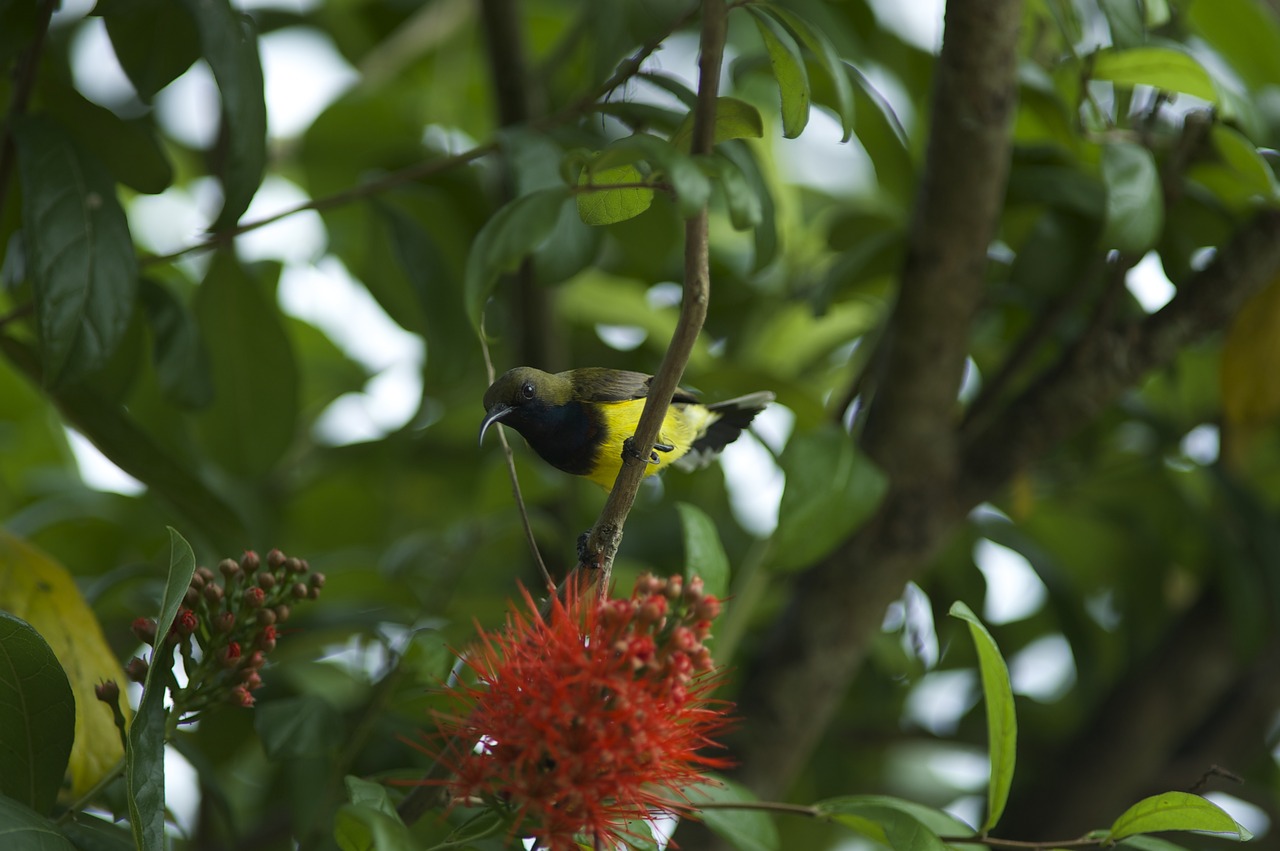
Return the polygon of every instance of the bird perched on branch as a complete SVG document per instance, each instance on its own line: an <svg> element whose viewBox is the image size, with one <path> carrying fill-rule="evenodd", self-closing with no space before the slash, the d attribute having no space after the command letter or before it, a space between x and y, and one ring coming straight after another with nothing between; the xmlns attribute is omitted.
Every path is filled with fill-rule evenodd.
<svg viewBox="0 0 1280 851"><path fill-rule="evenodd" d="M584 368L553 374L529 367L517 367L503 374L486 391L483 402L486 412L480 431L481 443L488 428L496 421L515 429L544 460L564 472L588 478L610 491L621 468L625 442L634 435L653 377L647 374L604 368ZM749 425L753 418L776 398L772 392L764 391L708 405L700 404L693 392L678 388L667 411L657 441L648 453L647 475L655 474L673 464L683 469L696 469L706 464Z"/></svg>

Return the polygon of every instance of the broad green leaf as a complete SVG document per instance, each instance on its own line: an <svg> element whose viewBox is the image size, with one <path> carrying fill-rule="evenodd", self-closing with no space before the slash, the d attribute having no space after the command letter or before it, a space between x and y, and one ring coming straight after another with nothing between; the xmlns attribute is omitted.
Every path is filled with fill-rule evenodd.
<svg viewBox="0 0 1280 851"><path fill-rule="evenodd" d="M612 224L629 219L641 214L651 206L654 195L654 189L639 186L578 192L575 197L579 216L585 224L596 226ZM644 175L632 165L622 165L592 173L584 168L579 177L579 188L615 184L641 184L646 182Z"/></svg>
<svg viewBox="0 0 1280 851"><path fill-rule="evenodd" d="M958 601L951 606L950 615L967 622L977 651L987 717L991 771L988 789L988 813L979 832L985 834L997 824L1007 803L1016 761L1017 723L1012 690L1007 666L993 638L982 623L967 605Z"/></svg>
<svg viewBox="0 0 1280 851"><path fill-rule="evenodd" d="M267 129L263 79L255 28L251 18L237 11L228 0L181 0L196 24L202 55L209 65L219 89L227 147L223 155L221 179L224 197L222 209L210 229L217 230L233 226L248 207L262 180L267 158Z"/></svg>
<svg viewBox="0 0 1280 851"><path fill-rule="evenodd" d="M788 138L795 138L803 131L808 121L811 96L807 72L798 47L793 39L763 10L754 6L747 6L748 11L753 14L758 30L767 50L773 73L779 87L784 135Z"/></svg>
<svg viewBox="0 0 1280 851"><path fill-rule="evenodd" d="M670 142L648 134L634 134L617 140L604 149L588 166L588 170L596 172L641 160L647 161L653 168L656 176L660 175L671 185L676 197L676 205L682 216L689 218L706 206L710 195L710 182L698 167L696 162Z"/></svg>
<svg viewBox="0 0 1280 851"><path fill-rule="evenodd" d="M46 815L52 810L67 767L75 731L75 703L68 680L51 648L30 624L0 609L0 752L6 755L0 778L0 793Z"/></svg>
<svg viewBox="0 0 1280 851"><path fill-rule="evenodd" d="M411 839L408 828L396 817L366 804L344 804L339 809L334 819L334 839L342 851L418 851L419 846Z"/></svg>
<svg viewBox="0 0 1280 851"><path fill-rule="evenodd" d="M776 851L781 847L776 827L769 815L759 810L743 809L713 809L700 809L699 816L708 828L727 841L738 851ZM713 782L699 785L686 790L690 802L696 809L701 802L733 803L751 803L758 799L743 786L721 778L715 778Z"/></svg>
<svg viewBox="0 0 1280 851"><path fill-rule="evenodd" d="M93 13L103 17L117 59L142 100L149 104L154 95L187 70L200 54L200 44L195 22L183 4L167 0L99 0Z"/></svg>
<svg viewBox="0 0 1280 851"><path fill-rule="evenodd" d="M889 810L896 811L905 815L938 836L957 837L974 835L973 829L950 814L916 802L884 795L854 795L824 800L815 805L824 816L836 817L837 822L841 815L856 815Z"/></svg>
<svg viewBox="0 0 1280 851"><path fill-rule="evenodd" d="M58 126L44 118L26 117L14 123L13 136L17 147L26 245L26 265L33 283L45 385L57 386L101 367L122 339L132 318L138 272L132 239L110 175L98 161L84 153Z"/></svg>
<svg viewBox="0 0 1280 851"><path fill-rule="evenodd" d="M498 210L477 234L467 258L464 285L467 314L474 329L479 331L484 306L500 275L518 267L522 259L549 236L557 221L561 207L569 194L569 187L558 187L537 191L513 200Z"/></svg>
<svg viewBox="0 0 1280 851"><path fill-rule="evenodd" d="M165 847L165 811L164 750L168 713L164 705L167 690L172 680L172 662L173 646L159 637L151 657L143 692L134 721L129 729L129 745L126 757L126 776L127 800L134 840L139 851L162 851ZM167 637L196 567L194 554L188 542L175 530L170 528L170 562L160 610L156 619L156 636Z"/></svg>
<svg viewBox="0 0 1280 851"><path fill-rule="evenodd" d="M1109 838L1114 841L1138 834L1188 830L1235 834L1241 841L1250 838L1249 833L1232 819L1225 811L1203 797L1185 792L1169 792L1143 799L1124 812L1112 825L1109 832Z"/></svg>
<svg viewBox="0 0 1280 851"><path fill-rule="evenodd" d="M94 689L101 681L114 680L123 687L125 674L111 649L94 614L84 600L70 572L46 553L0 528L0 607L30 624L48 644L65 673L74 701L74 740L69 759L57 766L60 785L64 765L70 777L72 796L86 792L118 762L123 753L110 709L96 699Z"/></svg>
<svg viewBox="0 0 1280 851"><path fill-rule="evenodd" d="M117 824L80 812L75 815L73 820L61 823L59 829L78 851L134 851L135 846L129 829L123 824Z"/></svg>
<svg viewBox="0 0 1280 851"><path fill-rule="evenodd" d="M1210 131L1210 137L1215 149L1226 165L1237 175L1248 192L1261 198L1275 200L1277 193L1276 179L1270 167L1260 154L1257 147L1238 131L1226 125L1214 123Z"/></svg>
<svg viewBox="0 0 1280 851"><path fill-rule="evenodd" d="M255 728L268 758L273 760L303 757L322 756L333 753L342 741L343 727L341 716L333 705L319 696L306 695L266 702L254 712Z"/></svg>
<svg viewBox="0 0 1280 851"><path fill-rule="evenodd" d="M184 408L197 409L211 404L214 394L208 352L193 314L166 286L150 278L142 278L140 295L153 336L153 357L157 380L165 398Z"/></svg>
<svg viewBox="0 0 1280 851"><path fill-rule="evenodd" d="M1273 9L1254 0L1196 0L1185 4L1177 4L1181 19L1197 34L1206 40L1223 60L1229 63L1250 89L1259 89L1275 85L1280 78L1280 26Z"/></svg>
<svg viewBox="0 0 1280 851"><path fill-rule="evenodd" d="M248 273L229 250L218 251L195 295L193 308L207 345L215 395L212 403L198 414L197 422L202 440L209 456L229 471L246 476L261 476L268 472L294 441L297 426L299 370L275 300L268 298L266 287Z"/></svg>
<svg viewBox="0 0 1280 851"><path fill-rule="evenodd" d="M679 513L683 532L685 559L685 575L691 577L695 575L703 579L705 591L723 600L728 593L730 576L730 565L714 521L701 509L691 503L679 502L676 506Z"/></svg>
<svg viewBox="0 0 1280 851"><path fill-rule="evenodd" d="M1105 17L1110 29L1112 47L1129 48L1142 45L1146 39L1146 23L1142 0L1101 0L1099 6Z"/></svg>
<svg viewBox="0 0 1280 851"><path fill-rule="evenodd" d="M1164 222L1163 196L1159 173L1154 158L1148 149L1133 143L1119 142L1105 145L1102 152L1102 176L1107 189L1106 218L1102 241L1104 247L1132 253L1143 253L1154 245L1159 238Z"/></svg>
<svg viewBox="0 0 1280 851"><path fill-rule="evenodd" d="M921 805L907 806L907 802L880 796L852 796L820 802L817 806L824 816L876 842L886 845L894 851L944 851L947 847L929 823L945 826L949 833L954 826L959 826L958 836L971 835L971 829Z"/></svg>
<svg viewBox="0 0 1280 851"><path fill-rule="evenodd" d="M348 775L344 780L350 802L359 806L365 806L399 819L395 806L391 802L385 787L379 784Z"/></svg>
<svg viewBox="0 0 1280 851"><path fill-rule="evenodd" d="M173 182L173 169L151 123L145 120L124 120L110 110L89 101L68 82L46 80L40 89L41 99L49 114L65 128L83 149L91 151L105 166L114 179L140 192L152 194L160 193Z"/></svg>
<svg viewBox="0 0 1280 851"><path fill-rule="evenodd" d="M763 8L784 25L795 38L816 57L833 84L835 95L835 107L841 121L843 135L840 141L847 142L854 132L855 105L852 85L834 45L827 36L790 10L774 4L767 4Z"/></svg>
<svg viewBox="0 0 1280 851"><path fill-rule="evenodd" d="M758 110L752 105L736 98L720 97L717 101L716 115L714 125L713 144L717 145L734 139L751 138L761 138L763 134L763 120ZM691 112L671 136L670 144L685 154L690 151L693 117Z"/></svg>
<svg viewBox="0 0 1280 851"><path fill-rule="evenodd" d="M850 436L837 426L826 426L814 431L795 435L788 443L780 459L786 482L779 509L778 526L773 539L772 556L775 569L791 570L810 565L829 552L868 518L878 505L887 487L886 479L855 447Z"/></svg>
<svg viewBox="0 0 1280 851"><path fill-rule="evenodd" d="M24 805L4 795L0 795L0 835L3 839L4 851L77 851L71 842L60 833L52 822Z"/></svg>
<svg viewBox="0 0 1280 851"><path fill-rule="evenodd" d="M247 538L244 525L235 511L191 470L174 458L154 440L118 402L104 397L92 384L83 382L55 393L54 399L63 417L124 471L156 491L187 516L188 520L228 547L235 547ZM0 336L0 351L37 384L41 382L40 366L33 350L12 337Z"/></svg>
<svg viewBox="0 0 1280 851"><path fill-rule="evenodd" d="M1166 840L1151 836L1143 835L1137 835L1129 837L1118 842L1115 847L1127 849L1137 849L1137 851L1186 851L1185 847Z"/></svg>
<svg viewBox="0 0 1280 851"><path fill-rule="evenodd" d="M714 175L723 193L733 227L738 230L745 230L761 225L763 218L763 206L753 187L736 161L718 152L701 160L703 167Z"/></svg>
<svg viewBox="0 0 1280 851"><path fill-rule="evenodd" d="M1164 47L1139 47L1128 49L1101 50L1093 59L1091 74L1093 79L1110 81L1120 86L1146 85L1166 91L1186 93L1212 103L1218 103L1219 97L1211 76L1199 62L1186 53Z"/></svg>

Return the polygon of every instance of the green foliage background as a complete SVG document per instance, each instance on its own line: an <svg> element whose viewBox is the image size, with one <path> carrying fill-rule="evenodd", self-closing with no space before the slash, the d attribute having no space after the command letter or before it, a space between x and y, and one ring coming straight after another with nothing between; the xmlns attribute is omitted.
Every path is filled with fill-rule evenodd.
<svg viewBox="0 0 1280 851"><path fill-rule="evenodd" d="M708 518L730 565L722 663L750 670L800 577L868 519L887 485L846 435L854 396L868 400L919 191L936 57L883 26L868 3L799 0L731 12L725 136L713 160L692 165L675 142L628 153L616 140L641 131L678 141L692 92L663 65L696 42L696 4L673 0L480 4L507 16L496 26L464 0L346 0L241 11L223 0L101 0L88 17L62 15L42 38L47 3L0 0L0 105L8 114L0 187L0 519L73 570L120 658L136 652L128 623L159 608L171 525L192 541L201 564L250 548L302 555L329 578L324 597L282 637L255 712L228 708L181 737L179 748L198 769L203 803L188 848L326 846L346 775L376 777L420 771L423 759L401 741L429 725L427 692L477 622L497 625L519 582L538 585L498 449L474 441L487 377L474 323L482 308L496 366L657 368L678 314L651 287L682 279L682 216L704 182L710 191L713 284L709 318L684 380L713 399L772 388L795 422L779 461L788 478L777 534L762 540L736 521L720 469L668 477L639 498L619 556L619 587L641 570L696 572L682 528L705 555ZM992 628L1007 659L1043 637L1062 636L1074 656L1075 686L1048 702L1019 697L1019 769L1000 834L1022 838L1080 836L1154 790L1191 788L1216 763L1244 779L1229 791L1280 818L1277 759L1280 448L1277 433L1280 312L1260 296L1233 330L1188 344L1006 484L988 511L971 514L918 576L942 650L935 664L917 626L864 624L872 648L800 776L786 778L786 794L804 802L857 792L890 792L941 807L976 790L931 770L933 757L985 753L983 711L967 711L952 736L938 737L907 720L906 701L929 671L977 668L963 625L943 616L954 599L981 609L986 590L973 550L985 538L1024 554L1048 590L1046 603L1029 617ZM983 392L962 400L971 418L1001 416L1098 326L1140 320L1144 311L1120 284L1125 270L1152 251L1178 289L1257 212L1277 205L1273 150L1280 142L1280 20L1271 5L1251 0L1028 2L1023 12L1011 175L969 353ZM326 249L426 351L415 415L377 439L332 446L314 428L327 406L375 377L324 331L278 308L279 264L241 262L228 238L266 174L289 179L317 203L327 236ZM257 37L294 27L324 34L361 77L296 138L268 137ZM551 470L518 445L515 458L537 536L554 574L562 575L603 502L599 490ZM190 192L213 176L223 191L207 222L222 246L160 258L129 227L128 210L144 194ZM199 59L208 64L221 96L221 131L208 151L189 148L157 121L152 98ZM818 132L852 137L829 167L852 171L859 146L873 168L855 190L790 182L785 176L813 104L837 118ZM137 96L97 105L77 89L70 62L78 32L103 23ZM137 497L97 491L83 484L64 429L70 425L146 486ZM781 848L836 847L836 826L782 819ZM602 91L625 59L661 43L641 75ZM599 325L637 326L645 339L629 352L606 344ZM1206 425L1221 436L1221 454L1188 453L1187 434ZM589 181L655 184L609 194L570 193ZM514 101L495 82L514 72L526 88ZM639 95L674 91L662 107ZM501 50L503 29L523 53Z"/></svg>

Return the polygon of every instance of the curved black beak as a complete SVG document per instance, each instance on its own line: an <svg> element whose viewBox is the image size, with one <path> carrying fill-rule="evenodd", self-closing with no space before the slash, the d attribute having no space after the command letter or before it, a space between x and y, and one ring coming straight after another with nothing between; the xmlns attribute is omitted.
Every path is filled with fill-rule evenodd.
<svg viewBox="0 0 1280 851"><path fill-rule="evenodd" d="M498 403L488 410L480 428L478 444L482 445L485 434L490 426L511 412L514 408L502 403Z"/></svg>

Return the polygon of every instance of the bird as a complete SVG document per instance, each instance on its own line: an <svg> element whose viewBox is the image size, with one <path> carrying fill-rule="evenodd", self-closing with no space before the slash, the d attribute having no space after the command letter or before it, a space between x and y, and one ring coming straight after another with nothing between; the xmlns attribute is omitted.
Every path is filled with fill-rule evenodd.
<svg viewBox="0 0 1280 851"><path fill-rule="evenodd" d="M541 458L563 472L588 478L610 492L623 463L624 444L634 435L653 376L638 372L598 367L580 368L554 374L522 365L506 372L495 380L482 397L486 412L479 433L480 444L490 426L499 422L518 431ZM678 387L664 418L657 441L649 452L646 476L654 475L672 465L688 470L704 466L732 441L776 398L772 392L763 391L711 404L701 404L694 392Z"/></svg>

